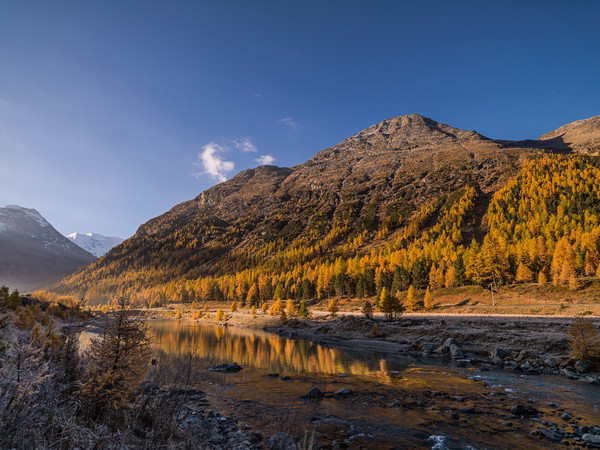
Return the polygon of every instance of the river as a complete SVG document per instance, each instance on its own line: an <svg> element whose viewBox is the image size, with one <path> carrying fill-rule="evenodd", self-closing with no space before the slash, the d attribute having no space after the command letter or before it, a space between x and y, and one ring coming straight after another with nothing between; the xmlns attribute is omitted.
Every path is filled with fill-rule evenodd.
<svg viewBox="0 0 600 450"><path fill-rule="evenodd" d="M292 340L259 330L201 324L188 321L163 320L149 322L149 329L159 364L172 364L173 359L186 360L192 353L200 387L206 391L212 408L237 419L265 435L283 430L297 438L314 432L322 448L548 448L558 444L532 435L531 430L542 428L541 419L568 430L570 425L560 417L566 411L576 418L579 425L598 425L600 421L600 387L556 376L531 376L473 367L458 367L381 352L339 350L308 341ZM539 419L513 417L509 409L516 404L530 405L542 412ZM237 373L206 372L207 366L234 361L244 367ZM317 401L300 398L315 386L325 393L325 397ZM334 393L344 388L352 389L352 394L343 396Z"/></svg>

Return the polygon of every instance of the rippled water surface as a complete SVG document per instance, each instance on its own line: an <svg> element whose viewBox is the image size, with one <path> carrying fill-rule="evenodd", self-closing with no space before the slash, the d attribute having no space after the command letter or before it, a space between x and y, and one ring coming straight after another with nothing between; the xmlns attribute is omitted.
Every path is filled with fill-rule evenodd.
<svg viewBox="0 0 600 450"><path fill-rule="evenodd" d="M564 409L580 419L582 424L597 424L600 413L600 388L557 377L522 375L500 371L485 371L475 368L459 368L408 358L396 354L335 349L313 342L287 339L259 330L208 325L184 321L167 320L150 322L150 332L158 354L185 359L190 352L204 362L204 366L234 361L245 368L237 373L201 372L202 385L215 409L251 425L253 429L267 435L281 429L301 438L305 430L314 431L323 447L370 448L547 448L549 444L532 436L528 433L539 424L528 420L510 418L510 406L516 403L529 403L542 410L544 419L556 422ZM302 400L301 396L316 386L327 395L318 402ZM347 397L336 396L333 392L349 387L355 393ZM474 408L475 413L461 413L461 408ZM559 403L559 408L547 406L552 402ZM279 376L289 376L290 380L282 380Z"/></svg>

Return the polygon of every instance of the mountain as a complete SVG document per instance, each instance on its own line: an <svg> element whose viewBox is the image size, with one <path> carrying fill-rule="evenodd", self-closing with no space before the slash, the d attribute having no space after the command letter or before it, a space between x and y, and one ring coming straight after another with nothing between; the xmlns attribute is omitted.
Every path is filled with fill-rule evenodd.
<svg viewBox="0 0 600 450"><path fill-rule="evenodd" d="M123 239L116 237L109 237L95 233L90 233L84 234L75 232L66 236L66 237L77 245L98 258L99 258L106 254L110 249L123 242Z"/></svg>
<svg viewBox="0 0 600 450"><path fill-rule="evenodd" d="M0 207L0 283L21 290L31 289L63 277L80 266L88 264L97 258L79 247L63 236L48 223L36 210L11 205Z"/></svg>
<svg viewBox="0 0 600 450"><path fill-rule="evenodd" d="M600 130L600 115L590 118L576 121L563 126L549 133L543 135L539 138L546 146L567 151L571 150L579 153L593 155L597 156L600 155L600 136L597 130Z"/></svg>
<svg viewBox="0 0 600 450"><path fill-rule="evenodd" d="M345 292L373 293L381 283L390 284L395 270L402 266L420 287L433 268L443 264L445 273L452 259L461 258L472 242L481 244L489 233L490 207L495 195L519 175L526 162L540 154L570 151L564 144L559 148L554 138L519 142L492 140L474 131L461 130L414 114L382 121L315 155L305 163L289 168L263 166L247 170L140 226L136 234L95 263L67 278L55 287L57 291L76 293L96 302L124 288L134 300L207 298L246 298L255 286L261 298L267 298L280 285L286 296L319 295L335 284ZM600 135L600 130L592 124L586 140ZM342 270L355 275L342 276ZM584 153L583 145L575 150Z"/></svg>

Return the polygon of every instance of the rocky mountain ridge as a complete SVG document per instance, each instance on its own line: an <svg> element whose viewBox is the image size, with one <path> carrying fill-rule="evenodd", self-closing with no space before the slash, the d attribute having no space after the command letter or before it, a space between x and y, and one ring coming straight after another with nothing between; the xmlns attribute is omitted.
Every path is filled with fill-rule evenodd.
<svg viewBox="0 0 600 450"><path fill-rule="evenodd" d="M71 272L80 266L86 265L95 260L94 256L79 247L63 236L34 209L24 208L14 205L0 207L0 283L21 290L33 288L52 281Z"/></svg>

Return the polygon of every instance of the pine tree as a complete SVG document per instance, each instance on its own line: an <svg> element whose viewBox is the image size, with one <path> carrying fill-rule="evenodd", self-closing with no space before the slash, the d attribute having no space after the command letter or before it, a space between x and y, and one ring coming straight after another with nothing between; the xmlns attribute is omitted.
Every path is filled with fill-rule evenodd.
<svg viewBox="0 0 600 450"><path fill-rule="evenodd" d="M270 316L274 316L280 313L283 308L282 300L278 299L277 299L269 309L268 313Z"/></svg>
<svg viewBox="0 0 600 450"><path fill-rule="evenodd" d="M92 420L105 419L119 410L138 389L146 373L150 352L149 340L145 322L141 319L135 317L127 310L129 303L126 298L119 298L115 309L109 313L110 317L102 337L92 339L85 355L87 362L87 370L81 392L86 401L85 405L87 416Z"/></svg>
<svg viewBox="0 0 600 450"><path fill-rule="evenodd" d="M237 305L235 301L233 302L232 303L230 308L230 312L236 312L237 310Z"/></svg>
<svg viewBox="0 0 600 450"><path fill-rule="evenodd" d="M573 291L577 290L579 287L579 282L577 278L576 278L574 274L572 274L569 279L569 289Z"/></svg>
<svg viewBox="0 0 600 450"><path fill-rule="evenodd" d="M330 311L331 318L335 318L338 312L339 312L339 308L335 299L332 299L329 304L328 309L329 313Z"/></svg>
<svg viewBox="0 0 600 450"><path fill-rule="evenodd" d="M545 271L540 271L538 275L537 281L540 286L544 286L547 282L547 278L544 272Z"/></svg>
<svg viewBox="0 0 600 450"><path fill-rule="evenodd" d="M224 313L222 309L218 309L217 313L216 314L216 319L219 323L224 317Z"/></svg>
<svg viewBox="0 0 600 450"><path fill-rule="evenodd" d="M253 305L251 308L250 312L251 312L252 319L255 319L256 317L256 306Z"/></svg>
<svg viewBox="0 0 600 450"><path fill-rule="evenodd" d="M369 319L373 319L373 307L372 303L368 300L366 300L363 305L362 312L365 317Z"/></svg>
<svg viewBox="0 0 600 450"><path fill-rule="evenodd" d="M407 292L406 302L409 310L412 311L416 310L418 305L418 300L417 298L415 289L413 285L410 285L410 286Z"/></svg>
<svg viewBox="0 0 600 450"><path fill-rule="evenodd" d="M287 300L286 305L285 311L288 318L291 318L295 316L296 314L296 308L293 300Z"/></svg>
<svg viewBox="0 0 600 450"><path fill-rule="evenodd" d="M301 300L299 304L298 311L297 313L299 317L305 318L308 317L309 313L306 303L304 300Z"/></svg>
<svg viewBox="0 0 600 450"><path fill-rule="evenodd" d="M430 288L428 287L425 294L424 299L424 307L429 310L430 309L431 309L434 307L432 294L431 295Z"/></svg>
<svg viewBox="0 0 600 450"><path fill-rule="evenodd" d="M533 273L532 272L522 261L517 268L516 279L517 282L529 282L531 281L533 277Z"/></svg>

